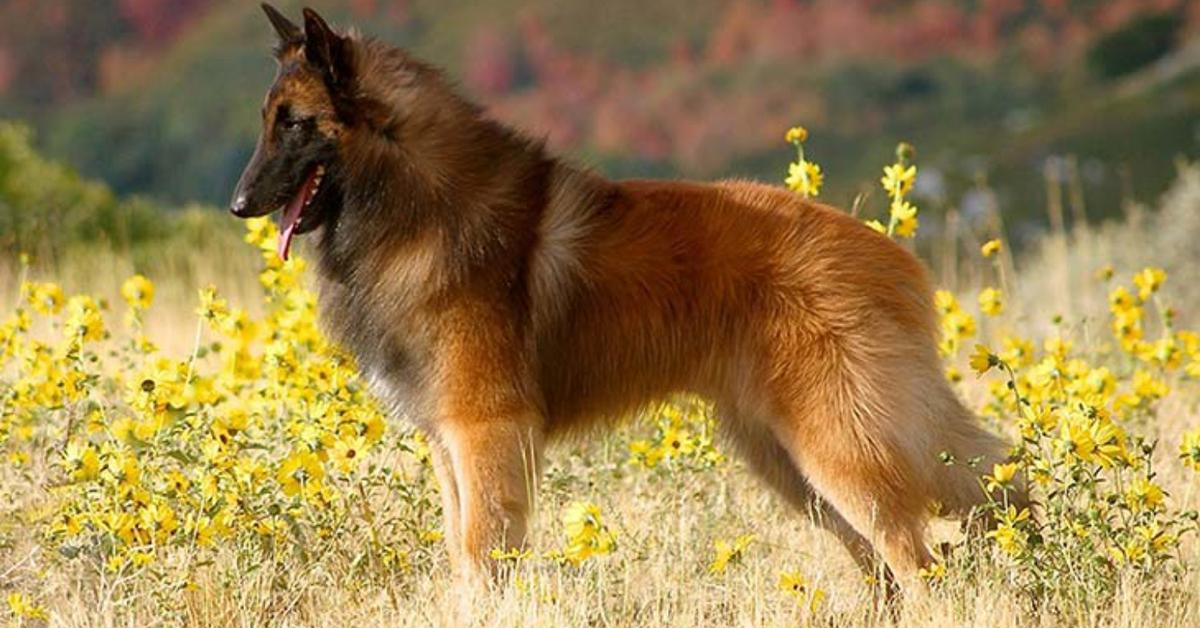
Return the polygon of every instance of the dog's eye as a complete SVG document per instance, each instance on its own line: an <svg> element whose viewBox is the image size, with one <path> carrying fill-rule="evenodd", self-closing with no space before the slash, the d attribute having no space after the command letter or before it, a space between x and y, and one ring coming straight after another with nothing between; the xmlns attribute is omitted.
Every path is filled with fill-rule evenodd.
<svg viewBox="0 0 1200 628"><path fill-rule="evenodd" d="M277 123L284 129L290 131L297 131L305 127L310 119L297 115L286 106L282 106L277 112L276 117Z"/></svg>
<svg viewBox="0 0 1200 628"><path fill-rule="evenodd" d="M305 125L308 119L296 117L283 118L282 123L285 129L291 131L296 131L302 129Z"/></svg>

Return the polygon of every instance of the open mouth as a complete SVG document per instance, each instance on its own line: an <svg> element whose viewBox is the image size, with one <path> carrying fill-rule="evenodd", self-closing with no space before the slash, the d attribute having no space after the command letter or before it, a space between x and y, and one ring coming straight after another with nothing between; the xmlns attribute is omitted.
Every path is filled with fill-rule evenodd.
<svg viewBox="0 0 1200 628"><path fill-rule="evenodd" d="M320 185L325 173L325 166L317 165L309 174L295 196L284 209L282 216L277 249L279 257L284 261L288 260L291 243L304 216L305 210L309 207L320 190Z"/></svg>

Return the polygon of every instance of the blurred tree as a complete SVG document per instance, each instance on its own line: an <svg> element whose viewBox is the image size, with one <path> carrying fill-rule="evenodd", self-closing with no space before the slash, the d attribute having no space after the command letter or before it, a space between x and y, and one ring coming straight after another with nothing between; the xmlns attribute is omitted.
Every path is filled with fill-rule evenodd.
<svg viewBox="0 0 1200 628"><path fill-rule="evenodd" d="M1184 21L1181 11L1174 10L1156 13L1146 13L1098 39L1088 52L1089 65L1103 78L1113 78L1128 74L1162 57L1173 48Z"/></svg>
<svg viewBox="0 0 1200 628"><path fill-rule="evenodd" d="M25 105L35 108L51 103L72 100L91 93L96 83L96 60L105 46L126 34L127 27L115 0L11 0L0 5L0 45L9 59L11 80L19 85L20 97Z"/></svg>

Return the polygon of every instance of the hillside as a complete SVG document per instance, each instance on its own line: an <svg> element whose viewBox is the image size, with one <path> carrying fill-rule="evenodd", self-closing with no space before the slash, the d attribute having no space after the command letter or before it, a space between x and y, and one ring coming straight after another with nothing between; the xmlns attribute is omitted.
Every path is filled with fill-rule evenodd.
<svg viewBox="0 0 1200 628"><path fill-rule="evenodd" d="M685 5L667 0L563 1L559 0L311 2L338 23L353 24L445 66L497 115L615 176L748 176L777 181L788 151L778 131L800 120L812 130L811 152L833 173L825 196L848 206L859 192L873 190L876 168L899 139L920 138L920 160L930 174L921 190L931 210L953 204L984 175L995 186L1016 222L1043 215L1041 185L1014 185L1041 176L1047 156L1071 152L1086 166L1084 192L1092 215L1112 214L1125 196L1150 202L1169 181L1171 155L1198 155L1194 120L1200 118L1200 76L1194 68L1195 49L1185 47L1200 23L1196 2L1043 0L878 2L873 0L700 0ZM0 3L0 116L32 118L49 153L111 183L118 192L222 203L250 151L257 126L256 109L272 71L269 30L255 4L225 0L4 1ZM1152 74L1164 56L1190 68L1163 82L1142 81L1129 90L1130 76ZM278 2L286 11L297 12L301 2Z"/></svg>

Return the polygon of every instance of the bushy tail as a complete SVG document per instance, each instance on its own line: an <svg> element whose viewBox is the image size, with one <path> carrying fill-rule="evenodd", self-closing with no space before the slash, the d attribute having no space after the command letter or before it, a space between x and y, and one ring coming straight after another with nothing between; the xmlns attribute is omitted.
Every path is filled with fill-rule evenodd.
<svg viewBox="0 0 1200 628"><path fill-rule="evenodd" d="M942 441L946 452L952 456L952 461L941 467L934 486L934 497L941 505L944 514L958 518L967 518L974 509L986 503L987 499L982 477L992 473L993 465L1005 462L1008 455L1008 445L1004 440L988 431L981 426L977 417L964 407L951 390L947 388L943 403ZM1029 500L1023 477L1016 477L1012 482L1012 487L1007 494L1008 503L1020 509L1028 506ZM1000 500L999 494L993 494L994 499Z"/></svg>

